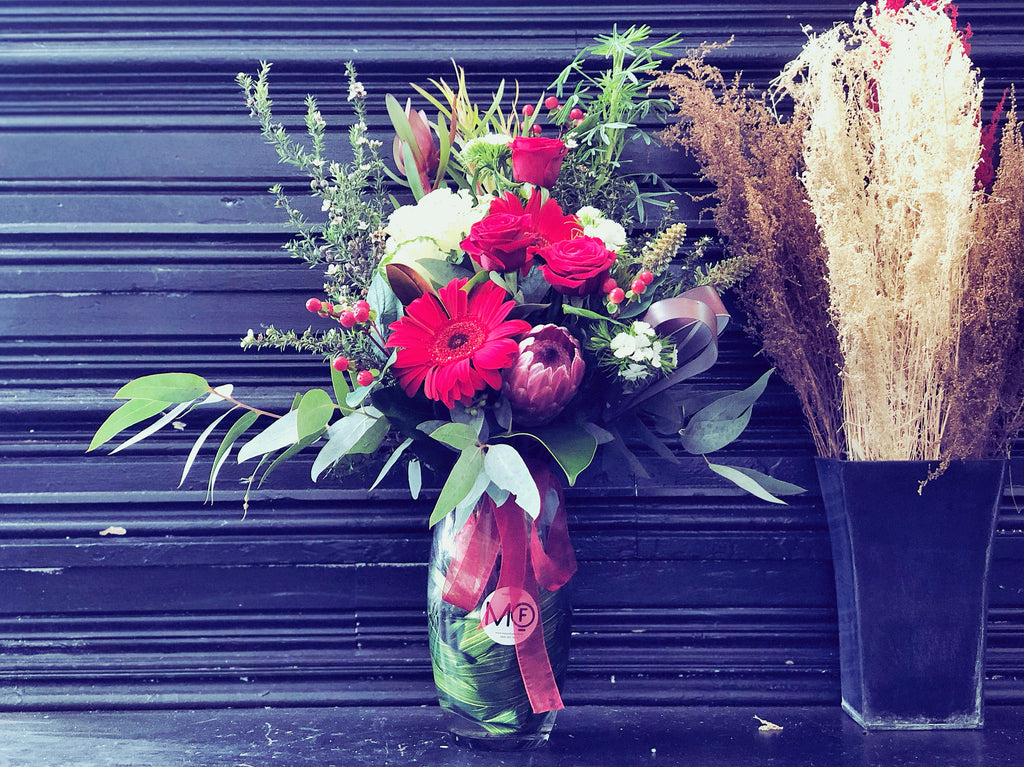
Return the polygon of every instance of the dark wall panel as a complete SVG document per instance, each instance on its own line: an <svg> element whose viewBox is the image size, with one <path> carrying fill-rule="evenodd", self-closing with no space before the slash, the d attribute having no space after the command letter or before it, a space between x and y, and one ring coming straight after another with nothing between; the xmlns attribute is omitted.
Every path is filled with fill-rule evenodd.
<svg viewBox="0 0 1024 767"><path fill-rule="evenodd" d="M317 292L318 276L282 253L289 234L265 189L279 180L300 197L304 181L288 176L247 115L234 75L273 61L272 94L283 121L297 125L306 93L317 94L341 152L346 125L344 61L353 59L372 98L371 132L388 140L384 93L409 94L408 83L451 74L451 57L466 69L481 100L506 76L534 99L583 44L617 24L648 23L659 37L682 31L687 45L736 38L715 60L762 86L802 44L801 23L821 28L850 17L857 3L825 2L354 3L342 2L29 2L10 0L0 5L0 707L239 705L429 702L432 698L425 635L426 506L395 487L367 495L365 477L310 485L307 462L283 468L242 514L238 467L227 467L213 505L206 504L201 473L175 489L197 424L112 457L83 454L119 383L145 373L187 368L278 407L326 375L318 361L300 355L242 352L237 342L250 326L306 327L304 299ZM657 462L653 480L636 482L613 465L596 467L569 495L573 537L582 566L573 584L577 612L569 702L838 702L837 642L829 544L813 470L812 447L790 392L776 381L729 457L802 483L810 491L784 508L759 503L720 484L699 461ZM1014 486L1007 490L993 569L988 698L1021 703L1024 695L1024 527ZM1024 10L1018 2L964 0L960 14L974 28L973 52L985 75L989 107L1008 83L1024 79ZM709 386L752 381L764 369L753 346L736 326L726 333L721 363L707 376ZM702 191L686 158L662 150L644 158L688 192ZM679 198L693 238L709 230L695 203ZM126 535L100 535L109 526L124 527Z"/></svg>

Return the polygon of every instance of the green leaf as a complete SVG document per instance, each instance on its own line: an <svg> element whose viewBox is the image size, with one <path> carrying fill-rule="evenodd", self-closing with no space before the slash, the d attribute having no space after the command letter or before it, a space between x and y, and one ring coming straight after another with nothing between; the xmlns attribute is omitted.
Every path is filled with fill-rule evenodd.
<svg viewBox="0 0 1024 767"><path fill-rule="evenodd" d="M332 365L330 366L332 385L336 402L340 405L345 402L348 395L351 390L348 382L343 372L336 370Z"/></svg>
<svg viewBox="0 0 1024 767"><path fill-rule="evenodd" d="M385 416L373 407L366 407L365 412L376 418L373 424L348 452L352 454L371 454L375 452L389 432L391 425Z"/></svg>
<svg viewBox="0 0 1024 767"><path fill-rule="evenodd" d="M429 436L438 441L451 446L460 452L476 445L478 438L478 431L468 424L451 422L444 424L431 432Z"/></svg>
<svg viewBox="0 0 1024 767"><path fill-rule="evenodd" d="M729 444L739 437L747 425L752 413L752 408L749 408L737 417L729 420L698 420L695 416L690 422L680 433L682 445L688 452L697 455L711 453Z"/></svg>
<svg viewBox="0 0 1024 767"><path fill-rule="evenodd" d="M132 399L125 403L107 417L97 430L86 452L90 451L104 444L122 431L165 410L169 403L158 401L142 399L136 400Z"/></svg>
<svg viewBox="0 0 1024 767"><path fill-rule="evenodd" d="M484 454L481 448L475 446L462 452L449 474L430 516L429 523L431 527L444 518L446 514L453 510L470 492L475 484L478 476L484 467Z"/></svg>
<svg viewBox="0 0 1024 767"><path fill-rule="evenodd" d="M298 410L294 409L277 419L266 428L243 445L239 450L236 462L241 463L258 456L285 448L298 442L297 422Z"/></svg>
<svg viewBox="0 0 1024 767"><path fill-rule="evenodd" d="M259 482L258 487L262 487L262 484L276 467L288 460L296 454L310 445L316 442L323 434L323 430L308 436L286 449L277 456L267 468L262 475ZM263 458L265 458L270 454L264 454Z"/></svg>
<svg viewBox="0 0 1024 767"><path fill-rule="evenodd" d="M680 463L679 459L666 445L662 438L653 432L638 418L634 416L633 423L634 430L641 440L646 444L660 457L676 464Z"/></svg>
<svg viewBox="0 0 1024 767"><path fill-rule="evenodd" d="M417 500L422 487L422 469L420 461L414 458L409 461L407 472L410 494L413 500Z"/></svg>
<svg viewBox="0 0 1024 767"><path fill-rule="evenodd" d="M763 392L773 371L769 370L751 386L741 391L727 394L707 405L693 415L680 433L683 446L687 451L696 454L706 454L722 448L740 436L750 419L753 405Z"/></svg>
<svg viewBox="0 0 1024 767"><path fill-rule="evenodd" d="M112 450L110 454L116 453L146 438L171 422L185 411L193 404L189 401L176 405L173 409L166 413L160 418Z"/></svg>
<svg viewBox="0 0 1024 767"><path fill-rule="evenodd" d="M485 471L481 471L477 476L475 483L466 496L455 508L455 528L459 531L466 522L483 494L492 483Z"/></svg>
<svg viewBox="0 0 1024 767"><path fill-rule="evenodd" d="M570 485L574 485L577 478L592 462L598 446L598 439L585 425L571 424L557 424L534 429L529 432L519 432L501 436L528 436L540 442L548 451L564 471Z"/></svg>
<svg viewBox="0 0 1024 767"><path fill-rule="evenodd" d="M221 415L208 425L196 440L192 447L185 463L178 487L180 488L184 482L201 448L209 436L213 431L234 409L231 409Z"/></svg>
<svg viewBox="0 0 1024 767"><path fill-rule="evenodd" d="M256 411L245 411L232 425L222 440L217 452L212 466L208 484L207 500L210 499L219 471L228 458L232 444L258 419L259 415Z"/></svg>
<svg viewBox="0 0 1024 767"><path fill-rule="evenodd" d="M379 327L385 328L399 318L400 303L392 290L386 278L381 272L377 270L374 274L369 286L366 300L376 313L376 321Z"/></svg>
<svg viewBox="0 0 1024 767"><path fill-rule="evenodd" d="M709 466L714 472L731 481L744 490L764 500L778 504L786 504L776 495L789 495L802 493L806 490L794 484L783 481L749 468L714 464L709 462Z"/></svg>
<svg viewBox="0 0 1024 767"><path fill-rule="evenodd" d="M331 466L351 451L363 436L374 426L378 419L369 415L361 409L337 421L328 428L327 433L328 440L318 454L311 469L311 476L314 482Z"/></svg>
<svg viewBox="0 0 1024 767"><path fill-rule="evenodd" d="M539 516L541 508L541 499L534 479L527 465L516 449L507 443L488 446L484 459L483 468L495 485L508 491L516 496L516 503L534 520Z"/></svg>
<svg viewBox="0 0 1024 767"><path fill-rule="evenodd" d="M755 383L743 390L736 392L731 392L702 408L692 416L691 421L729 420L738 418L754 404L764 391L773 370L767 370Z"/></svg>
<svg viewBox="0 0 1024 767"><path fill-rule="evenodd" d="M200 376L189 373L163 373L141 377L127 383L114 395L114 399L137 399L161 401L167 403L189 402L209 392L212 387Z"/></svg>
<svg viewBox="0 0 1024 767"><path fill-rule="evenodd" d="M413 444L413 438L406 438L393 452L380 471L376 479L369 489L371 491L375 489L386 476L397 462L406 449Z"/></svg>
<svg viewBox="0 0 1024 767"><path fill-rule="evenodd" d="M302 440L311 435L322 431L328 424L335 410L335 405L328 393L321 389L312 389L304 394L297 408L296 424L297 440Z"/></svg>

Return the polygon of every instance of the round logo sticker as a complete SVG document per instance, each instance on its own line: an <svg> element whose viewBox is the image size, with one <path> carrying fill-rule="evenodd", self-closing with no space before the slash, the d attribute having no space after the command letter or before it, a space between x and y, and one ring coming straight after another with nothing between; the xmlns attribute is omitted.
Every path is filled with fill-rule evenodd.
<svg viewBox="0 0 1024 767"><path fill-rule="evenodd" d="M487 635L496 643L504 645L514 645L522 642L530 636L539 623L539 610L533 598L524 589L509 587L502 587L491 593L484 601L482 608L482 627Z"/></svg>

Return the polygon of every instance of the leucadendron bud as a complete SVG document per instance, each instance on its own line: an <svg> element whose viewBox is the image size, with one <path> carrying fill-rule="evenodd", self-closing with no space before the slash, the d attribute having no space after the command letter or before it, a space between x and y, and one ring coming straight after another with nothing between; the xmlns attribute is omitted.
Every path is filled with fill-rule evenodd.
<svg viewBox="0 0 1024 767"><path fill-rule="evenodd" d="M574 396L583 378L585 365L578 342L568 331L558 325L546 324L533 327L519 343L519 355L513 366L505 371L503 389L512 407L514 422L526 426L540 426L554 419Z"/></svg>

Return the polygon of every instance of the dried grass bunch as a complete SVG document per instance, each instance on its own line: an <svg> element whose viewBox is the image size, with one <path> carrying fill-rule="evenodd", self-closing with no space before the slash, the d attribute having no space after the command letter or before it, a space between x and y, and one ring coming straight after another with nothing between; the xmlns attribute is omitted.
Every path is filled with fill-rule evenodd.
<svg viewBox="0 0 1024 767"><path fill-rule="evenodd" d="M704 62L708 47L695 51L659 80L670 90L682 120L664 135L693 153L716 190L715 221L735 257L747 261L751 273L739 289L765 351L800 398L820 455L858 460L949 460L997 455L1020 428L1024 386L1024 278L1018 262L1024 246L1024 150L1013 104L1003 132L998 170L990 193L977 180L992 176L990 131L981 120L983 84L970 59L966 36L957 29L955 9L945 2L887 2L859 8L853 21L813 37L772 85L770 105ZM782 101L793 106L791 118L780 120L776 107Z"/></svg>

